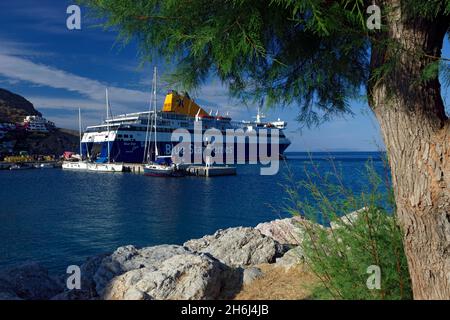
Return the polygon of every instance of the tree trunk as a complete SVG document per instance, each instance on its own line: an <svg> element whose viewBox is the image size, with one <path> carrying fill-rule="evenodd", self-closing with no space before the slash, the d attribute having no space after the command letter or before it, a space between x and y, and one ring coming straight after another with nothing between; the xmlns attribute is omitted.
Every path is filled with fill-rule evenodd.
<svg viewBox="0 0 450 320"><path fill-rule="evenodd" d="M370 104L379 122L388 154L396 200L398 218L404 233L404 245L409 267L415 299L450 299L450 125L441 96L439 80L435 79L423 83L419 79L425 67L436 57L440 57L444 37L449 26L444 17L429 21L419 18L407 18L398 1L389 1L390 11L386 18L387 30L374 38L372 43L371 72L390 61L394 61L393 70L377 80L373 79L369 84ZM394 45L379 45L385 40L393 41Z"/></svg>

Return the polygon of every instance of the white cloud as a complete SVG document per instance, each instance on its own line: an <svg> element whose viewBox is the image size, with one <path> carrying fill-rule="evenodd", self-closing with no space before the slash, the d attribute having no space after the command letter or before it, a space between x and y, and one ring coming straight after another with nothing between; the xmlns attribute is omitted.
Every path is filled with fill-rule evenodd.
<svg viewBox="0 0 450 320"><path fill-rule="evenodd" d="M42 95L26 96L38 110L74 110L81 108L92 113L96 111L98 115L102 114L105 107L105 88L108 86L113 113L117 114L147 110L150 97L151 79L147 74L138 85L148 86L144 90L123 88L119 86L111 86L100 81L81 76L40 63L34 62L35 59L40 57L42 53L35 48L40 46L36 44L24 44L6 39L0 49L0 76L4 77L4 82L13 83L26 82L29 86L46 87L62 90L56 96L48 94ZM222 85L220 81L214 80L203 86L191 95L209 112L212 108L214 114L218 109L220 114L228 114L235 119L247 119L256 113L256 108L249 109L237 101L230 98L226 87ZM162 104L168 89L161 82L158 92L158 109Z"/></svg>
<svg viewBox="0 0 450 320"><path fill-rule="evenodd" d="M86 99L57 98L38 96L32 96L26 98L38 109L52 109L59 110L63 109L72 110L78 110L78 108L87 111L97 111L105 108L105 103L98 102L94 100Z"/></svg>
<svg viewBox="0 0 450 320"><path fill-rule="evenodd" d="M10 79L25 81L40 85L58 89L62 89L77 93L97 101L104 100L105 90L107 85L95 80L75 75L46 65L35 63L29 60L10 55L0 54L0 74ZM109 88L112 100L121 102L144 103L149 97L149 93L117 87Z"/></svg>

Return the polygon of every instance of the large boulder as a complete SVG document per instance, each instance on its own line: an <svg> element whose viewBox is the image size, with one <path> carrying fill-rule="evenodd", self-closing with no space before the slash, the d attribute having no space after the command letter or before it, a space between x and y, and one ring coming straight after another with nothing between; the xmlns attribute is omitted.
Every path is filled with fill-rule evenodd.
<svg viewBox="0 0 450 320"><path fill-rule="evenodd" d="M271 238L265 236L258 230L251 228L238 227L224 230L218 230L215 234L206 236L200 239L190 240L184 244L185 247L195 252L207 253L229 266L235 267L250 266L265 263L273 263L277 257L281 256L284 250L283 246Z"/></svg>
<svg viewBox="0 0 450 320"><path fill-rule="evenodd" d="M232 282L236 292L240 288L242 281L241 271L233 270L207 255L202 254L184 253L172 257L162 262L156 269L152 267L146 267L139 269L135 269L113 279L104 291L102 299L123 300L206 300L222 298L229 298L233 294L227 294L224 288L231 289Z"/></svg>
<svg viewBox="0 0 450 320"><path fill-rule="evenodd" d="M163 261L175 255L179 254L186 253L186 249L180 246L168 245L163 245L138 249L131 245L117 248L112 254L104 254L88 258L86 262L81 266L81 289L67 290L53 297L52 300L78 300L101 299L105 289L113 278L120 276L130 271L146 268L148 270L156 270ZM64 275L62 281L65 282L67 275Z"/></svg>
<svg viewBox="0 0 450 320"><path fill-rule="evenodd" d="M157 270L164 261L176 255L187 253L186 249L180 246L172 245L163 245L138 249L131 245L118 248L114 253L102 259L102 260L98 267L92 275L92 279L95 285L95 289L99 296L101 296L105 288L114 277L121 275L129 271L145 268L147 270Z"/></svg>
<svg viewBox="0 0 450 320"><path fill-rule="evenodd" d="M94 280L94 276L102 264L103 260L109 257L109 255L105 254L100 255L88 258L86 262L82 265L80 269L81 277L81 289L69 290L67 289L63 292L53 297L52 296L52 300L85 300L98 299L99 297L96 290L96 284ZM66 283L68 275L64 274L61 278L61 282Z"/></svg>
<svg viewBox="0 0 450 320"><path fill-rule="evenodd" d="M230 268L210 256L194 254L186 248L174 245L162 245L138 249L133 246L125 246L119 248L111 254L99 256L88 259L86 263L81 266L82 286L81 290L68 290L52 298L55 300L119 299L137 300L156 299L215 299L219 297L232 297L235 292L240 289L242 282L242 270Z"/></svg>
<svg viewBox="0 0 450 320"><path fill-rule="evenodd" d="M304 226L305 220L299 216L295 216L295 217L283 219L278 219L273 221L257 224L256 229L258 230L264 235L273 239L281 244L288 245L300 245L303 240L305 231Z"/></svg>
<svg viewBox="0 0 450 320"><path fill-rule="evenodd" d="M55 278L49 276L48 271L40 265L32 263L13 268L6 269L0 273L0 299L5 300L15 300L19 299L28 300L47 300L64 290L64 289L60 282Z"/></svg>

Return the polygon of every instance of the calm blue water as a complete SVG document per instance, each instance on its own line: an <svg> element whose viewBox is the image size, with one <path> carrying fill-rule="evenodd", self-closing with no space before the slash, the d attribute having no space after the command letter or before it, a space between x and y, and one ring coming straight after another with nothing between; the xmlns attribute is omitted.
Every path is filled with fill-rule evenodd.
<svg viewBox="0 0 450 320"><path fill-rule="evenodd" d="M130 244L137 246L145 246L168 243L181 244L188 239L200 237L214 232L218 229L236 226L254 226L258 223L288 216L282 209L285 196L282 186L288 183L286 176L288 166L296 179L305 179L304 167L308 167L310 155L303 153L288 154L290 160L282 164L278 176L260 176L258 166L240 166L236 177L197 178L191 177L168 179L147 177L129 174L105 174L62 171L58 170L0 171L0 267L14 265L27 261L36 261L55 271L63 271L69 264L81 264L86 257L113 250L119 246ZM369 157L374 157L376 170L383 171L383 164L378 153L313 153L312 157L322 173L333 170L329 160L331 156L342 171L344 183L356 191L367 183L364 173L364 166Z"/></svg>

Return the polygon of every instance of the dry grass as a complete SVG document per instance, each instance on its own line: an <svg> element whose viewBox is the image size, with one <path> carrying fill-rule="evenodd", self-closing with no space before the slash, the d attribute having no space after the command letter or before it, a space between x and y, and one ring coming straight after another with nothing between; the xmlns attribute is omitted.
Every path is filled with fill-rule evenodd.
<svg viewBox="0 0 450 320"><path fill-rule="evenodd" d="M257 266L263 271L264 275L260 278L255 280L248 285L244 286L242 290L236 295L235 300L298 300L309 299L310 293L309 288L317 282L317 280L314 275L307 271L305 265L299 265L288 270L285 270L284 268L269 264Z"/></svg>

